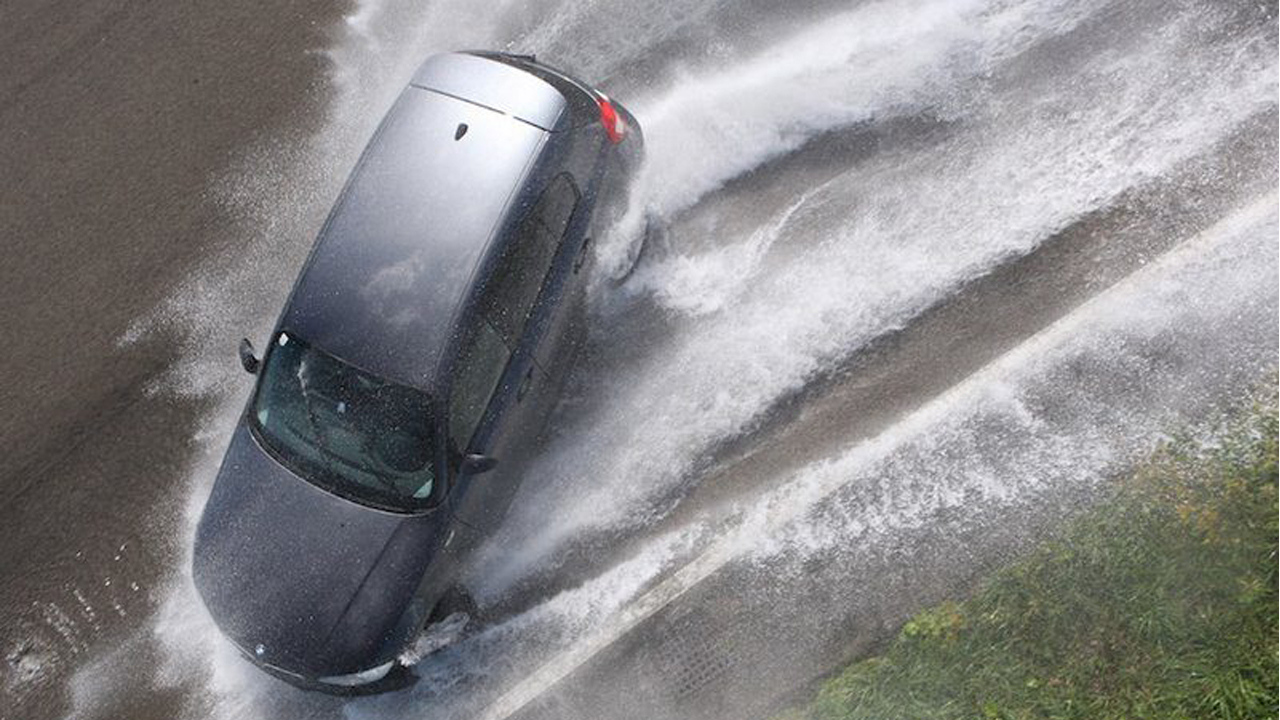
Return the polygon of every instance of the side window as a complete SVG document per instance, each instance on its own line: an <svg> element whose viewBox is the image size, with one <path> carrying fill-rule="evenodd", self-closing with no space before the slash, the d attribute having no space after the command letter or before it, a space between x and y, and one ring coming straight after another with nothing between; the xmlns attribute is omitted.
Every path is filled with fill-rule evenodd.
<svg viewBox="0 0 1280 720"><path fill-rule="evenodd" d="M568 175L562 174L553 179L539 200L528 212L498 263L481 309L482 314L489 319L511 347L516 347L535 304L578 199L578 191Z"/></svg>
<svg viewBox="0 0 1280 720"><path fill-rule="evenodd" d="M511 348L517 347L579 197L576 187L567 175L560 175L552 181L537 203L526 216L506 252L500 259L480 302L480 322L462 350L454 377L449 404L450 435L459 451L465 450L497 388L512 353Z"/></svg>
<svg viewBox="0 0 1280 720"><path fill-rule="evenodd" d="M567 228L568 224L579 198L578 190L567 174L561 174L552 180L543 196L539 215L545 229L549 233L557 247Z"/></svg>
<svg viewBox="0 0 1280 720"><path fill-rule="evenodd" d="M497 387L511 354L499 335L489 322L482 321L462 351L454 378L449 402L450 434L460 452L465 450L485 410Z"/></svg>

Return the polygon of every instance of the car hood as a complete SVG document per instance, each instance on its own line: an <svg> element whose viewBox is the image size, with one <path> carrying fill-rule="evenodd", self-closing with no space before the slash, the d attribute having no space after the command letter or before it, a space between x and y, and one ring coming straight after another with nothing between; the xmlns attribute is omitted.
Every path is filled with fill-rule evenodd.
<svg viewBox="0 0 1280 720"><path fill-rule="evenodd" d="M385 647L438 550L444 524L435 514L399 515L362 506L327 492L292 474L264 451L242 421L232 439L197 529L193 558L195 585L218 626L232 641L261 661L286 671L314 676L354 672L384 661Z"/></svg>

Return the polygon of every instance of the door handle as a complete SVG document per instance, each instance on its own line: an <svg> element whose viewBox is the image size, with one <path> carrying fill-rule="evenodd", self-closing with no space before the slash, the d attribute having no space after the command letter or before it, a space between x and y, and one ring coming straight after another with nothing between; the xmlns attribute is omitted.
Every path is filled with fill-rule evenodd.
<svg viewBox="0 0 1280 720"><path fill-rule="evenodd" d="M522 379L517 391L517 402L521 402L527 394L533 382L534 370L532 363Z"/></svg>
<svg viewBox="0 0 1280 720"><path fill-rule="evenodd" d="M576 274L580 271L585 264L590 246L591 242L591 238L589 237L585 239L573 266L573 273Z"/></svg>

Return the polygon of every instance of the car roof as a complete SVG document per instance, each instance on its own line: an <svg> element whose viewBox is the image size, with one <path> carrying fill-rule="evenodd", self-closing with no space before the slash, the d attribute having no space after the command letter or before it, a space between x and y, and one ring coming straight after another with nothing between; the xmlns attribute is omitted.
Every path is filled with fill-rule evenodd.
<svg viewBox="0 0 1280 720"><path fill-rule="evenodd" d="M362 369L401 383L432 391L434 370L447 342L455 311L468 292L476 268L546 144L549 133L539 123L556 127L550 107L563 114L564 102L558 91L528 73L476 56L448 55L430 59L396 102L363 155L319 237L281 319L281 328ZM462 68L501 68L501 73L477 72L469 86ZM447 88L447 93L424 88L433 84Z"/></svg>

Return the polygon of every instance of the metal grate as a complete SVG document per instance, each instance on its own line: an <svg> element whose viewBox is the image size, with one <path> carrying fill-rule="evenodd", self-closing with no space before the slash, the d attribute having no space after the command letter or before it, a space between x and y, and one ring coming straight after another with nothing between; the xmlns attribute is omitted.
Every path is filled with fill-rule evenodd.
<svg viewBox="0 0 1280 720"><path fill-rule="evenodd" d="M734 665L735 654L733 633L735 612L716 614L700 609L693 609L667 620L650 652L655 675L678 701L690 698L727 675Z"/></svg>

